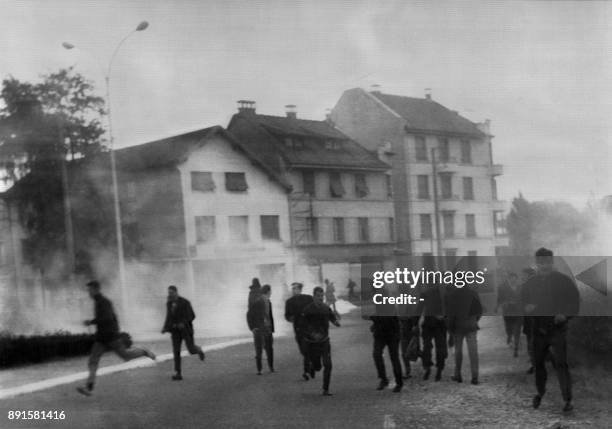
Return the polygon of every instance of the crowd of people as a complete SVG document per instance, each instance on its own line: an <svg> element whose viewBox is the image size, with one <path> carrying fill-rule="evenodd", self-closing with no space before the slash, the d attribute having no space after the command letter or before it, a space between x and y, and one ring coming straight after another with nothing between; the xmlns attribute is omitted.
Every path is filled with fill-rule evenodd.
<svg viewBox="0 0 612 429"><path fill-rule="evenodd" d="M462 383L463 342L467 344L472 385L480 384L477 341L478 325L483 309L478 292L472 287L452 288L432 284L423 290L415 314L408 316L375 312L365 318L372 321L373 358L379 382L376 390L383 390L390 384L382 354L386 347L391 362L395 384L392 392L401 392L405 379L411 378L411 362L421 359L424 380L428 380L435 365L434 381L441 381L449 348L454 348L454 372L450 380ZM552 250L541 248L535 254L536 268L523 268L521 280L516 273L509 273L505 282L499 287L496 313L501 309L504 320L507 344L511 347L514 357L518 356L521 332L525 334L530 364L528 374L535 374L536 393L532 402L533 408L538 408L546 391L547 374L546 361L551 360L557 373L566 412L572 410L572 386L567 357L567 339L568 321L579 312L578 288L569 277L555 270ZM285 319L293 325L294 334L302 362L301 377L306 381L313 379L323 369L322 394L329 397L332 363L329 324L340 326L333 283L326 279L324 288L315 286L312 296L303 293L303 283L291 283L291 296L285 302ZM86 325L97 325L95 340L88 363L89 377L85 385L76 389L89 397L93 392L99 360L104 352L113 351L126 361L144 356L155 359L155 355L148 349L132 347L122 334L111 302L101 294L98 281L90 281L87 286L94 303L95 319L84 321ZM262 375L262 358L265 351L269 371L274 372L273 336L275 328L271 301L272 287L254 278L249 288L247 319L248 328L253 334L257 374ZM175 373L171 380L182 380L180 348L184 340L189 352L204 361L205 355L201 347L194 343L193 321L196 316L189 301L179 295L175 285L168 286L167 314L162 330L171 334ZM349 280L349 295L353 295L356 285Z"/></svg>

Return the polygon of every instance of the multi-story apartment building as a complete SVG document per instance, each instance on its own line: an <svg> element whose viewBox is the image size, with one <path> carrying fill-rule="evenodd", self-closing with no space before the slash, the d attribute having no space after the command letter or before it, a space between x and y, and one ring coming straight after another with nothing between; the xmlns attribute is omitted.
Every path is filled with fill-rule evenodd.
<svg viewBox="0 0 612 429"><path fill-rule="evenodd" d="M403 253L409 255L443 255L450 258L473 255L490 256L502 254L507 247L505 224L506 203L497 198L496 177L502 174L502 166L493 163L490 123L476 124L432 100L430 94L422 99L387 94L355 88L345 91L332 111L331 118L336 127L369 149L378 151L392 165L395 211L397 222L398 246Z"/></svg>
<svg viewBox="0 0 612 429"><path fill-rule="evenodd" d="M281 174L292 186L288 204L290 213L291 233L296 269L293 277L310 285L319 284L326 278L335 283L338 294L344 295L349 278L359 283L363 271L393 265L393 253L395 238L395 228L389 166L377 158L376 153L368 150L325 121L298 119L294 106L289 106L286 117L256 114L254 102L241 100L238 113L231 118L228 129L241 143L260 156L268 166Z"/></svg>

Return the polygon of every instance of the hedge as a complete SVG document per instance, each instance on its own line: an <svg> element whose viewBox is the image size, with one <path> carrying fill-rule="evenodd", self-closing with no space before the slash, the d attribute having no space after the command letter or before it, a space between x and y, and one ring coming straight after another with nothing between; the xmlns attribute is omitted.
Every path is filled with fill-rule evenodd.
<svg viewBox="0 0 612 429"><path fill-rule="evenodd" d="M72 334L68 332L60 331L59 332L30 336L16 336L9 333L0 333L0 368L6 368L20 365L45 362L54 359L87 355L90 351L94 341L93 335L89 334Z"/></svg>

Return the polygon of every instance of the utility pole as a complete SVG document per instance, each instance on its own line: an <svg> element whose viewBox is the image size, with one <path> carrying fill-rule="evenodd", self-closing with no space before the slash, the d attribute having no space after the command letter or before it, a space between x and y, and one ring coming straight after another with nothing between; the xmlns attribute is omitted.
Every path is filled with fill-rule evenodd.
<svg viewBox="0 0 612 429"><path fill-rule="evenodd" d="M431 158L433 178L433 189L434 211L435 232L436 236L436 245L437 261L443 261L442 257L443 255L442 244L442 240L440 228L439 213L439 199L438 195L437 174L436 148L431 148ZM439 269L443 268L443 264L439 264Z"/></svg>

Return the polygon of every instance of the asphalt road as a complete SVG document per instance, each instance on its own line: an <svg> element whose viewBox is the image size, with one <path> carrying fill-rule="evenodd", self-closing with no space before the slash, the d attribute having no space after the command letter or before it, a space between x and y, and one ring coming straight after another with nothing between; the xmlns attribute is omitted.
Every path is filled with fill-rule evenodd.
<svg viewBox="0 0 612 429"><path fill-rule="evenodd" d="M314 381L301 380L300 360L295 342L291 336L275 340L276 372L256 376L252 345L240 345L208 353L204 364L195 357L183 358L184 381L171 381L172 361L164 362L153 367L136 369L100 377L94 394L91 398L79 395L72 384L0 401L0 428L241 428L434 428L457 427L486 428L551 428L558 422L563 428L576 427L604 428L612 426L612 415L606 398L594 395L578 373L575 412L565 417L560 411L562 404L554 374L549 381L549 391L539 410L531 410L530 403L534 391L533 380L525 374L526 360L524 356L514 359L504 344L500 319L483 318L479 339L482 385L475 386L449 381L454 364L450 358L442 382L421 381L422 369L416 368L400 394L390 390L376 391L377 379L371 355L371 337L367 322L348 316L342 328L331 328L333 365L330 397L321 396L321 372ZM8 420L8 410L53 410L65 412L65 420ZM469 366L465 355L463 376L469 379Z"/></svg>

